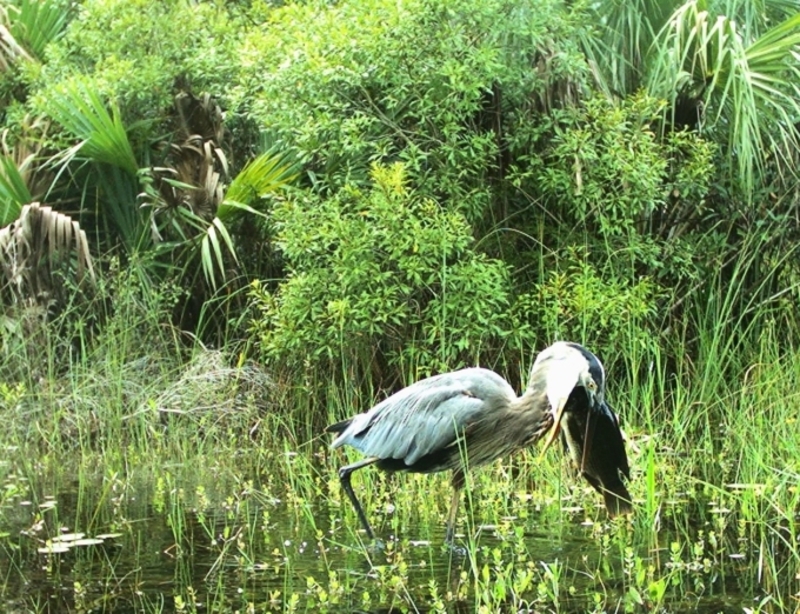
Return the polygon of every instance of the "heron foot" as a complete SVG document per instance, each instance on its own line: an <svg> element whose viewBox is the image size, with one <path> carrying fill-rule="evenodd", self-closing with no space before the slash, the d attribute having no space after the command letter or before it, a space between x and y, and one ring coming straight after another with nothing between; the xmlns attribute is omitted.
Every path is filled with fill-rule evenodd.
<svg viewBox="0 0 800 614"><path fill-rule="evenodd" d="M442 547L452 555L458 557L466 557L468 553L468 549L464 546L456 544L452 541L446 541Z"/></svg>
<svg viewBox="0 0 800 614"><path fill-rule="evenodd" d="M386 546L384 541L378 538L373 538L370 543L366 546L367 550L372 553L380 553L386 551Z"/></svg>

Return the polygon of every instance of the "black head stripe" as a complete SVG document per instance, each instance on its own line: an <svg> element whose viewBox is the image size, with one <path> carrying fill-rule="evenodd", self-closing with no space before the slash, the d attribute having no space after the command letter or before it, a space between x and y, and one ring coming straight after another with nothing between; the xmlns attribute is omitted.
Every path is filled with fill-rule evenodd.
<svg viewBox="0 0 800 614"><path fill-rule="evenodd" d="M605 386L605 376L603 367L598 358L591 352L579 344L570 342L568 342L568 345L579 352L587 361L589 368L589 373L597 384L599 389L603 390Z"/></svg>

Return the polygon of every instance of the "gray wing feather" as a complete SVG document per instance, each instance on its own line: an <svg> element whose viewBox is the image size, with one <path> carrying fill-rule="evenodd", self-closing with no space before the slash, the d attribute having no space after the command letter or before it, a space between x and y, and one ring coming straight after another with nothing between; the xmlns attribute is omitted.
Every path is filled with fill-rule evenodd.
<svg viewBox="0 0 800 614"><path fill-rule="evenodd" d="M355 417L346 430L333 441L332 446L351 445L366 455L381 458L403 459L407 465L412 465L423 456L454 444L465 426L480 417L486 409L495 406L492 397L516 398L512 388L502 377L487 369L469 368L424 379L398 392L366 412Z"/></svg>

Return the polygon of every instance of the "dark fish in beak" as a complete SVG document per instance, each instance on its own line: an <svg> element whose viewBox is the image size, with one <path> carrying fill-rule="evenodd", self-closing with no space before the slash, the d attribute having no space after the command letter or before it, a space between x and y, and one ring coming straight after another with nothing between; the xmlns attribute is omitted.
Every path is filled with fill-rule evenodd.
<svg viewBox="0 0 800 614"><path fill-rule="evenodd" d="M612 517L633 512L630 494L620 476L629 479L629 467L624 444L617 417L604 401L590 406L590 409L578 409L578 404L573 403L572 394L561 414L560 424L563 441L576 469L603 497L609 516Z"/></svg>

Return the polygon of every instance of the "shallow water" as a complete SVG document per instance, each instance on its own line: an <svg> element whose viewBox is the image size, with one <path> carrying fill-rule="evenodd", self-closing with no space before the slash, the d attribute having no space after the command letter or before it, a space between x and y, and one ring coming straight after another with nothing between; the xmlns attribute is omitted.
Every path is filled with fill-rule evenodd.
<svg viewBox="0 0 800 614"><path fill-rule="evenodd" d="M0 566L3 612L435 612L572 612L601 611L742 612L764 603L762 611L791 611L793 600L789 586L783 593L760 577L759 557L776 554L761 543L760 552L734 535L709 538L708 525L672 527L641 541L634 526L589 524L579 509L563 508L561 515L533 511L526 517L499 518L497 524L474 525L465 517L457 550L442 545L443 529L439 523L413 524L414 511L381 504L369 511L385 545L380 551L362 544L363 533L354 530L355 515L324 495L309 501L271 495L245 484L216 484L218 488L174 477L170 470L135 482L118 475L73 478L41 477L34 488L22 477L6 475L0 532ZM477 495L473 518L492 517Z"/></svg>

